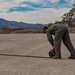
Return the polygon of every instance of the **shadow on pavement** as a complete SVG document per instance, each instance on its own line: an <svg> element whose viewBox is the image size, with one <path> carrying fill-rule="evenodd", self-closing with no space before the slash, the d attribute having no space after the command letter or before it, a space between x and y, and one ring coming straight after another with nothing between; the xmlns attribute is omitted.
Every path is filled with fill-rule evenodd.
<svg viewBox="0 0 75 75"><path fill-rule="evenodd" d="M9 56L20 57L25 57L36 58L49 58L51 57L47 57L39 56L35 56L23 55L19 55L7 54L0 54L0 56Z"/></svg>

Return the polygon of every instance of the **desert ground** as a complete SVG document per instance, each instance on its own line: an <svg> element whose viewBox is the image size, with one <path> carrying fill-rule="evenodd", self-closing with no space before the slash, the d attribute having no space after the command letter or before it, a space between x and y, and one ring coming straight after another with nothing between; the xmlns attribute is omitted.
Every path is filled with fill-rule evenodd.
<svg viewBox="0 0 75 75"><path fill-rule="evenodd" d="M66 47L63 44L63 42L61 48L62 55L62 59L58 60L60 59L51 59L48 55L48 53L51 48L51 46L47 40L46 34L0 34L0 75L75 75L75 60L71 59L68 59L68 56L70 56L70 54ZM70 34L71 40L73 44L74 48L75 46L75 34Z"/></svg>

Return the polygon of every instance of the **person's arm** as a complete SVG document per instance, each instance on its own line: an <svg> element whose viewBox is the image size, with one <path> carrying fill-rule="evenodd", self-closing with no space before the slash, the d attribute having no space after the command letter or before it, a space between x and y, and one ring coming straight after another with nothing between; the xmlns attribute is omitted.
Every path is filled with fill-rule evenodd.
<svg viewBox="0 0 75 75"><path fill-rule="evenodd" d="M54 46L53 38L51 33L49 33L49 35L47 31L47 35L48 40L51 45L51 49L49 49L53 51L55 49Z"/></svg>
<svg viewBox="0 0 75 75"><path fill-rule="evenodd" d="M54 30L54 26L52 26L48 28L46 34L47 32L47 36L48 40L52 47L53 50L54 48L54 43L52 33Z"/></svg>
<svg viewBox="0 0 75 75"><path fill-rule="evenodd" d="M51 33L49 31L49 35L48 33L47 36L49 42L53 47L54 45L53 38Z"/></svg>
<svg viewBox="0 0 75 75"><path fill-rule="evenodd" d="M54 45L53 39L52 35L53 27L49 27L47 30L46 35L47 33L47 38L49 42L53 47Z"/></svg>

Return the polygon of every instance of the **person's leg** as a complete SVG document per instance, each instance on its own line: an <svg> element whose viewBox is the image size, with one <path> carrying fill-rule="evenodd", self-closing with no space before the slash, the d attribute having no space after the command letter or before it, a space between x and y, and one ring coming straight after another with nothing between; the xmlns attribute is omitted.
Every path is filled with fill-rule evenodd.
<svg viewBox="0 0 75 75"><path fill-rule="evenodd" d="M64 26L58 26L56 30L54 41L54 44L55 48L56 56L61 57L61 41L64 34L66 30L66 27Z"/></svg>
<svg viewBox="0 0 75 75"><path fill-rule="evenodd" d="M75 51L73 46L71 42L69 34L68 29L67 29L62 38L64 44L68 49L71 54L71 56L75 56Z"/></svg>
<svg viewBox="0 0 75 75"><path fill-rule="evenodd" d="M64 33L65 32L60 30L56 32L54 40L55 52L57 57L61 58L61 40Z"/></svg>
<svg viewBox="0 0 75 75"><path fill-rule="evenodd" d="M61 36L60 36L58 32L55 36L54 43L55 50L56 56L61 57L61 49L60 51L61 46ZM56 38L60 37L59 39Z"/></svg>

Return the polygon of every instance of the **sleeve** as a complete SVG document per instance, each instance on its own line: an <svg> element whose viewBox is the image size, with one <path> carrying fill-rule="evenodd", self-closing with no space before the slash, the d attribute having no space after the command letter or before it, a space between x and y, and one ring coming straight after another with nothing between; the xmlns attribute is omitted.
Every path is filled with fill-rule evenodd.
<svg viewBox="0 0 75 75"><path fill-rule="evenodd" d="M54 44L52 34L52 32L54 28L55 27L49 27L47 30L46 35L47 33L47 38L49 42L53 47Z"/></svg>

